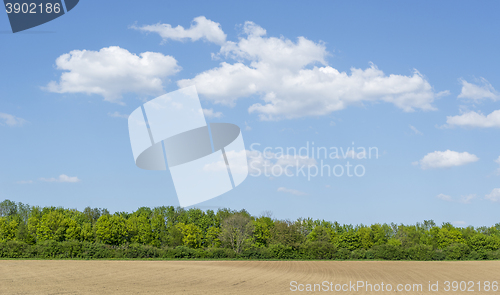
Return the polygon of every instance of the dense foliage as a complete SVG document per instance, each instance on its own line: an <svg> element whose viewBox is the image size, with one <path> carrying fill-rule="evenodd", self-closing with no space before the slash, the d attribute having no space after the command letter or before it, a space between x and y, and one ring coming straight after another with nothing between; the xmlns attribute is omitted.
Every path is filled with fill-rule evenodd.
<svg viewBox="0 0 500 295"><path fill-rule="evenodd" d="M268 216L253 217L244 210L238 212L225 209L203 211L199 209L186 209L170 207L140 208L133 213L119 212L111 214L105 209L87 207L82 212L72 209L30 206L6 200L0 203L0 257L8 258L215 258L278 259L368 259L403 260L467 260L500 259L500 223L490 227L475 227L458 228L447 222L438 227L432 220L414 225L380 224L351 226L322 220L300 219L293 221L272 219Z"/></svg>

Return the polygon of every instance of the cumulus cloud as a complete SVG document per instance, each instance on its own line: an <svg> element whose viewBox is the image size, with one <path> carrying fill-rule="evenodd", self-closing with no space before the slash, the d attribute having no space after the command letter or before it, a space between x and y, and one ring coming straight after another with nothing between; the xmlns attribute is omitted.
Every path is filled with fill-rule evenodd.
<svg viewBox="0 0 500 295"><path fill-rule="evenodd" d="M74 50L60 56L56 59L56 68L64 71L61 75L59 82L51 81L45 88L49 91L59 93L78 93L97 94L103 96L106 101L121 103L123 93L134 93L142 95L158 95L164 92L163 85L167 78L180 70L176 60L171 56L153 52L144 52L137 55L117 46L110 46L97 51L85 50Z"/></svg>
<svg viewBox="0 0 500 295"><path fill-rule="evenodd" d="M280 187L276 190L279 192L283 192L298 196L308 195L306 193L293 189L289 189L284 187Z"/></svg>
<svg viewBox="0 0 500 295"><path fill-rule="evenodd" d="M327 64L326 58L329 54L324 43L317 43L300 36L295 42L285 38L266 37L266 30L252 22L246 22L243 27L243 34L237 42L228 41L224 43L216 57L234 61L233 63L226 61L221 62L219 66L200 73L191 79L184 79L177 82L179 88L196 84L198 92L208 99L216 103L233 105L239 97L259 96L264 103L256 103L249 107L249 112L258 114L261 120L273 120L306 116L319 116L343 109L350 105L361 105L365 103L387 102L393 104L404 111L425 110L434 110L433 102L437 97L448 94L448 91L436 93L425 77L416 70L410 75L385 74L373 64L365 69L352 68L349 73L341 72Z"/></svg>
<svg viewBox="0 0 500 295"><path fill-rule="evenodd" d="M203 109L203 113L206 117L211 118L220 118L223 114L221 112L217 112L212 109Z"/></svg>
<svg viewBox="0 0 500 295"><path fill-rule="evenodd" d="M179 25L174 28L169 24L162 24L160 23L152 25L136 26L131 26L131 28L145 32L152 32L157 33L166 41L170 39L178 41L184 41L188 40L195 41L202 39L217 44L222 45L226 40L226 34L221 30L220 24L207 19L203 16L199 16L194 19L189 29L186 29Z"/></svg>
<svg viewBox="0 0 500 295"><path fill-rule="evenodd" d="M496 100L500 99L500 95L493 87L485 78L480 78L479 82L483 85L473 84L468 82L463 79L460 79L462 86L461 92L457 98L463 98L472 100L477 101L484 99L488 99Z"/></svg>
<svg viewBox="0 0 500 295"><path fill-rule="evenodd" d="M485 196L485 199L489 200L493 202L500 202L500 188L494 188L491 193Z"/></svg>
<svg viewBox="0 0 500 295"><path fill-rule="evenodd" d="M77 177L70 177L64 174L63 174L56 178L40 178L41 181L50 182L70 183L74 183L82 181Z"/></svg>
<svg viewBox="0 0 500 295"><path fill-rule="evenodd" d="M6 125L12 127L21 126L27 122L26 120L6 113L0 113L0 125Z"/></svg>
<svg viewBox="0 0 500 295"><path fill-rule="evenodd" d="M412 164L419 165L422 169L439 168L448 168L456 166L460 166L478 161L479 159L476 155L465 152L460 153L455 151L448 150L444 151L437 151L429 153L420 160Z"/></svg>
<svg viewBox="0 0 500 295"><path fill-rule="evenodd" d="M479 128L491 128L493 127L500 128L500 110L496 110L489 114L485 115L480 112L471 111L463 113L463 114L455 116L447 116L447 124L443 127L454 127L452 126Z"/></svg>
<svg viewBox="0 0 500 295"><path fill-rule="evenodd" d="M418 135L422 135L424 134L415 127L411 125L409 125L410 129L416 134Z"/></svg>
<svg viewBox="0 0 500 295"><path fill-rule="evenodd" d="M111 113L108 113L108 116L116 118L124 118L126 119L130 116L126 114L121 114L120 112L116 111Z"/></svg>

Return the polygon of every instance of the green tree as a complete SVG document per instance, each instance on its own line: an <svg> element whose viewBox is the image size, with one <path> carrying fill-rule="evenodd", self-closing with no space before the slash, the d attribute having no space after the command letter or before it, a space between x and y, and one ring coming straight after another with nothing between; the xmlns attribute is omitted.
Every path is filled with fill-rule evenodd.
<svg viewBox="0 0 500 295"><path fill-rule="evenodd" d="M95 226L96 228L96 237L98 241L108 244L114 245L118 245L122 244L126 242L128 233L127 232L126 220L122 216L114 215L102 215L97 221Z"/></svg>
<svg viewBox="0 0 500 295"><path fill-rule="evenodd" d="M331 231L323 226L317 224L309 234L306 239L311 242L325 242L330 243L331 239L332 239L332 235Z"/></svg>
<svg viewBox="0 0 500 295"><path fill-rule="evenodd" d="M264 247L268 246L268 244L271 238L271 227L273 226L273 222L271 218L262 216L263 217L257 218L254 222L253 220L254 230L253 235L254 241L254 245L258 247Z"/></svg>
<svg viewBox="0 0 500 295"><path fill-rule="evenodd" d="M343 248L347 249L351 251L357 249L361 247L361 241L359 236L358 233L353 231L348 231L350 232L345 232L339 235L336 240L335 246L338 248Z"/></svg>
<svg viewBox="0 0 500 295"><path fill-rule="evenodd" d="M465 244L465 240L463 239L462 234L458 229L454 228L446 227L440 228L437 234L437 246L439 249L443 249L452 244Z"/></svg>
<svg viewBox="0 0 500 295"><path fill-rule="evenodd" d="M219 227L213 226L211 228L210 226L206 232L206 233L204 241L204 245L205 245L208 247L218 247L221 245L221 241L219 238L221 232Z"/></svg>
<svg viewBox="0 0 500 295"><path fill-rule="evenodd" d="M278 220L274 222L274 225L271 229L271 237L270 244L280 244L291 247L295 249L299 247L305 240L305 236L300 232L299 227L297 223L293 223L287 220L284 221Z"/></svg>
<svg viewBox="0 0 500 295"><path fill-rule="evenodd" d="M220 239L223 243L234 250L235 252L240 253L242 250L245 242L247 242L251 237L254 229L252 221L250 217L244 212L234 214L234 215L224 220L221 226L221 230Z"/></svg>
<svg viewBox="0 0 500 295"><path fill-rule="evenodd" d="M182 239L183 245L184 245L191 248L199 248L201 244L202 236L201 231L197 225L193 224L189 224L179 223L175 226L181 231L182 235Z"/></svg>

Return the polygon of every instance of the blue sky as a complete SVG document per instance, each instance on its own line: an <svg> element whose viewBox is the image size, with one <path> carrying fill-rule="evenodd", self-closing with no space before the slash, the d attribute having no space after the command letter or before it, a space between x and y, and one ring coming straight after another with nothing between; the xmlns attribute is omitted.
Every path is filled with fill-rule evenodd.
<svg viewBox="0 0 500 295"><path fill-rule="evenodd" d="M62 206L81 210L87 206L107 208L111 211L131 211L141 206L179 205L169 172L141 170L135 166L129 141L126 116L146 101L184 86L196 85L209 122L229 122L241 127L246 148L257 142L261 151L266 147L302 147L313 142L316 147L377 147L379 159L322 159L329 165L362 164L367 172L361 177L251 177L228 193L198 205L201 209L244 208L256 216L267 209L280 219L310 217L349 223L369 224L379 222L413 223L427 219L464 226L496 224L500 202L500 151L499 147L500 109L499 40L496 36L500 26L496 13L500 7L498 2L422 1L409 2L337 1L310 2L288 1L214 2L198 1L81 1L71 12L53 21L20 33L12 34L6 13L0 15L0 198L43 206ZM273 165L281 165L280 158L264 159L248 159L261 165L266 159ZM305 159L308 165L320 165L321 158Z"/></svg>

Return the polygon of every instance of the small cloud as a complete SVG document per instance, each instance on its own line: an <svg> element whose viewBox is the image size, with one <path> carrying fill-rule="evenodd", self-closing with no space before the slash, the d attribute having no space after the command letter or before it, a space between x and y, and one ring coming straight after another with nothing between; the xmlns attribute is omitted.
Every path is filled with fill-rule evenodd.
<svg viewBox="0 0 500 295"><path fill-rule="evenodd" d="M485 199L489 200L493 202L500 202L500 188L494 188L491 193L485 196Z"/></svg>
<svg viewBox="0 0 500 295"><path fill-rule="evenodd" d="M474 101L478 101L487 98L491 99L495 101L500 99L500 95L493 87L485 78L480 78L480 83L483 85L473 84L468 82L463 79L459 79L462 84L462 88L461 92L458 96L458 98L462 98L469 99Z"/></svg>
<svg viewBox="0 0 500 295"><path fill-rule="evenodd" d="M439 199L446 201L453 201L452 197L448 195L442 194L438 194L440 195L435 196Z"/></svg>
<svg viewBox="0 0 500 295"><path fill-rule="evenodd" d="M6 125L12 127L16 127L21 126L27 122L26 120L9 114L4 113L0 113L0 125Z"/></svg>
<svg viewBox="0 0 500 295"><path fill-rule="evenodd" d="M210 20L203 16L194 18L190 28L186 29L180 25L173 27L169 24L163 24L159 23L151 25L144 25L139 27L133 24L130 28L141 31L158 33L164 41L170 40L181 41L189 40L193 42L202 39L216 44L223 45L226 40L226 35L221 28L220 24Z"/></svg>
<svg viewBox="0 0 500 295"><path fill-rule="evenodd" d="M452 116L447 116L446 124L440 127L443 128L450 128L456 126L460 127L479 128L500 128L500 110L496 110L489 114L485 116L482 112L468 111L460 115Z"/></svg>
<svg viewBox="0 0 500 295"><path fill-rule="evenodd" d="M330 188L332 186L328 185L325 185L326 188Z"/></svg>
<svg viewBox="0 0 500 295"><path fill-rule="evenodd" d="M118 113L120 112L116 111L112 113L108 113L108 116L116 118L123 118L128 119L129 115Z"/></svg>
<svg viewBox="0 0 500 295"><path fill-rule="evenodd" d="M277 191L279 192L283 192L298 196L308 195L306 193L293 189L288 189L284 187L279 187Z"/></svg>
<svg viewBox="0 0 500 295"><path fill-rule="evenodd" d="M40 178L41 181L50 182L70 183L74 183L82 181L76 177L70 177L64 174L63 174L56 178Z"/></svg>
<svg viewBox="0 0 500 295"><path fill-rule="evenodd" d="M458 166L460 166L478 161L479 159L476 155L465 152L460 153L455 151L448 150L444 151L437 151L429 153L420 160L411 164L416 165L420 164L422 170L433 168L448 168Z"/></svg>
<svg viewBox="0 0 500 295"><path fill-rule="evenodd" d="M206 117L211 118L220 118L223 114L220 112L214 112L213 109L203 109L203 113Z"/></svg>
<svg viewBox="0 0 500 295"><path fill-rule="evenodd" d="M334 121L330 121L329 125L333 127L334 126L336 126L336 123Z"/></svg>
<svg viewBox="0 0 500 295"><path fill-rule="evenodd" d="M451 223L453 224L453 225L457 227L462 227L468 224L464 221L455 221Z"/></svg>
<svg viewBox="0 0 500 295"><path fill-rule="evenodd" d="M475 194L469 194L471 195L461 196L461 197L458 202L465 204L469 204L473 199L477 198L477 195Z"/></svg>
<svg viewBox="0 0 500 295"><path fill-rule="evenodd" d="M245 130L248 131L252 130L252 128L248 125L246 121L245 122Z"/></svg>
<svg viewBox="0 0 500 295"><path fill-rule="evenodd" d="M16 184L31 184L34 182L31 180L24 180L20 181L17 181Z"/></svg>
<svg viewBox="0 0 500 295"><path fill-rule="evenodd" d="M415 134L419 135L423 135L424 134L415 127L411 125L409 125L410 129L415 132Z"/></svg>
<svg viewBox="0 0 500 295"><path fill-rule="evenodd" d="M440 194L435 197L444 201L451 202L458 202L464 204L470 204L473 199L477 198L477 196L476 194L472 194L464 196L461 196L459 200L456 200L451 197L451 196L443 194Z"/></svg>

